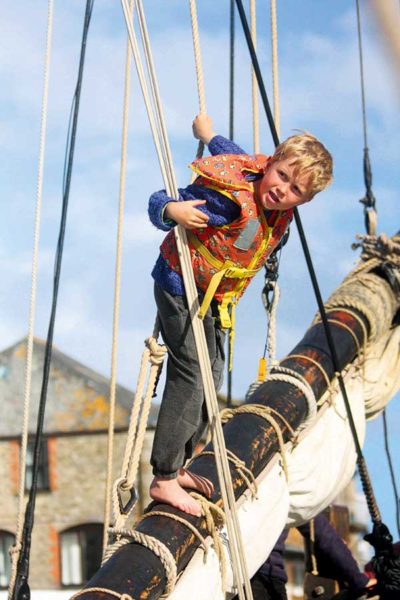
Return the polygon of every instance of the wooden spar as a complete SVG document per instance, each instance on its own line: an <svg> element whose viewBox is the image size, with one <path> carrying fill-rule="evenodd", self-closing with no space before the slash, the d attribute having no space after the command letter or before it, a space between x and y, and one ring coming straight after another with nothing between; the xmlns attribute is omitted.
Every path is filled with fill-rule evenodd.
<svg viewBox="0 0 400 600"><path fill-rule="evenodd" d="M160 597L165 588L166 578L162 564L152 551L136 543L130 543L119 549L88 583L86 588L102 588L111 592L82 590L78 597L87 600L111 600L126 593L134 600L152 600ZM253 414L241 414L233 417L223 428L227 448L237 455L256 476L265 468L272 457L279 450L276 435L272 427L262 418ZM322 323L317 323L310 328L300 342L285 359L284 365L301 374L310 384L317 400L326 392L327 383L320 369L310 361L290 355L308 356L321 365L331 381L334 371ZM137 525L137 530L157 538L168 547L175 559L178 573L184 570L199 544L197 538L181 523L162 516L152 516ZM279 412L293 429L297 428L307 417L307 402L301 391L292 385L281 381L267 381L256 390L247 402L268 406ZM330 325L337 352L340 368L343 369L354 360L365 341L362 323L369 334L369 323L364 314L352 308L358 318L339 308L329 312L329 318L335 321ZM191 465L192 471L211 480L215 487L212 501L220 505L221 501L216 470L212 456L198 456ZM236 499L240 498L247 486L235 467L230 466ZM203 519L184 515L187 520L198 528L202 536L208 536ZM178 510L166 505L152 504L151 509L182 515ZM281 430L285 441L290 440L290 432L284 424ZM210 444L205 450L212 449Z"/></svg>

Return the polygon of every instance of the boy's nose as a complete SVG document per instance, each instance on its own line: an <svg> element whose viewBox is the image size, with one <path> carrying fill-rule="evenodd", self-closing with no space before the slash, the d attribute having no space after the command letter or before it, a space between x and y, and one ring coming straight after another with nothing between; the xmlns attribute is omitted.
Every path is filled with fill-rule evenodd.
<svg viewBox="0 0 400 600"><path fill-rule="evenodd" d="M284 197L287 192L287 187L288 187L286 183L282 183L282 184L278 186L277 191L277 193L279 197L280 198Z"/></svg>

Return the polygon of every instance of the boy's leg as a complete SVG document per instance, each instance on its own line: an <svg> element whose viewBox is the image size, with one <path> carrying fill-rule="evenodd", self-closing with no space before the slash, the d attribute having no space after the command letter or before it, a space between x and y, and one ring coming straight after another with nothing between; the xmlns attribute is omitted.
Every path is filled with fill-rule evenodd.
<svg viewBox="0 0 400 600"><path fill-rule="evenodd" d="M155 475L167 478L175 478L185 461L188 451L194 449L193 441L199 429L203 430L203 407L204 393L195 344L186 299L179 296L173 296L155 285L155 296L159 312L161 333L168 350L167 377L154 440L151 461ZM205 319L205 331L216 384L221 385L223 366L223 333L215 330L215 320L210 312Z"/></svg>
<svg viewBox="0 0 400 600"><path fill-rule="evenodd" d="M224 349L225 337L225 332L216 326L215 320L211 313L211 307L204 320L205 333L211 361L212 374L216 391L217 392L221 389L223 381L225 361L225 353ZM201 421L197 430L193 436L187 443L185 449L185 459L188 460L192 457L197 447L201 440L208 425L208 415L205 401L203 398Z"/></svg>

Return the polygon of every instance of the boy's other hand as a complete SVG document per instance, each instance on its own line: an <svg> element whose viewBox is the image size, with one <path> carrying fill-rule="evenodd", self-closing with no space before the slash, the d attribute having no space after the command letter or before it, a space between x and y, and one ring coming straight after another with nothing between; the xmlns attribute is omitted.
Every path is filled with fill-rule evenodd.
<svg viewBox="0 0 400 600"><path fill-rule="evenodd" d="M206 227L209 217L195 207L206 204L206 200L192 200L190 201L179 201L169 202L167 205L164 213L167 218L171 219L182 226L187 229L194 229Z"/></svg>
<svg viewBox="0 0 400 600"><path fill-rule="evenodd" d="M207 145L216 134L213 130L213 125L212 120L209 116L204 114L199 114L201 115L196 116L192 124L193 134L195 138L200 140Z"/></svg>

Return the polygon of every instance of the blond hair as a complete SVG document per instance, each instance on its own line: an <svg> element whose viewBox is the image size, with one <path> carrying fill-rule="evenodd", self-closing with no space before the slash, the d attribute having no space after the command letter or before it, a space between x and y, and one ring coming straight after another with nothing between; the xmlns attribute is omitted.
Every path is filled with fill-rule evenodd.
<svg viewBox="0 0 400 600"><path fill-rule="evenodd" d="M329 186L333 179L333 163L331 154L317 138L306 132L291 136L278 145L272 158L273 162L281 160L288 159L295 167L295 174L309 174L309 183L307 191L311 198L316 194Z"/></svg>

